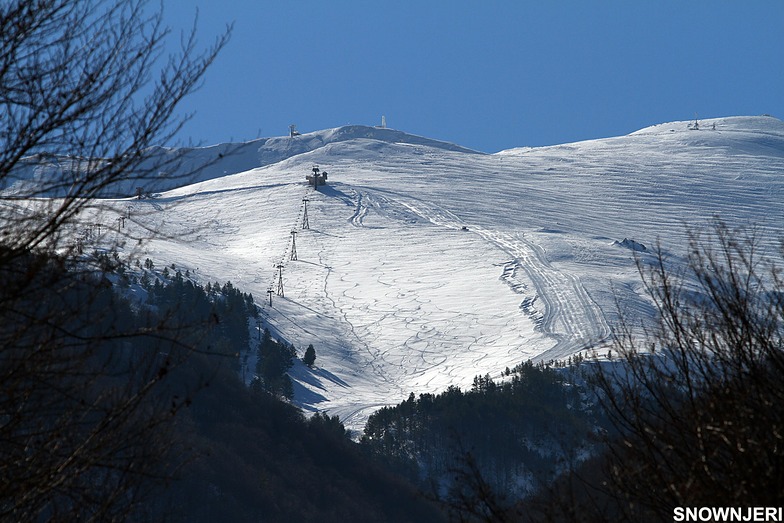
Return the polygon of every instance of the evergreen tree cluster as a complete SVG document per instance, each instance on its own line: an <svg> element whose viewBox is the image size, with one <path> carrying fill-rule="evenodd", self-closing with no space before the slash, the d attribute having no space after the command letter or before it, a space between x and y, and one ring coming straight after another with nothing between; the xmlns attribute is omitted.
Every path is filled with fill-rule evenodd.
<svg viewBox="0 0 784 523"><path fill-rule="evenodd" d="M189 270L184 274L173 264L158 272L152 259L147 259L136 267L141 273L138 278L114 255L101 254L99 260L114 260L113 270L122 289L138 284L147 294L141 307L153 307L171 324L182 330L178 335L187 344L198 346L200 350L218 354L230 358L232 369L239 371L241 356L250 349L249 319L258 319L259 314L252 295L239 290L229 280L222 285L216 281L202 286L191 280Z"/></svg>
<svg viewBox="0 0 784 523"><path fill-rule="evenodd" d="M121 287L127 288L137 284L146 292L145 304L164 312L175 325L210 325L209 329L182 333L188 343L197 343L204 350L222 355L230 358L232 370L239 371L243 355L247 356L251 344L248 320L260 318L252 295L241 292L231 283L208 283L203 287L191 280L188 270L184 275L174 264L159 271L152 260L148 258L136 264L137 276L121 262L116 253L94 253L98 266L111 268L116 276ZM265 329L261 339L256 347L257 355L254 378L250 384L279 398L289 399L293 398L293 384L288 374L297 356L296 348L283 340L273 338L269 330ZM314 364L316 356L312 343L305 351L303 362L310 367Z"/></svg>
<svg viewBox="0 0 784 523"><path fill-rule="evenodd" d="M439 394L421 394L418 399L413 395L397 406L383 408L369 417L361 442L370 453L381 456L401 472L415 473L420 481L436 484L441 494L459 495L460 484L453 483L451 479L465 467L468 458L477 465L481 474L497 492L516 495L525 494L548 483L573 462L589 445L588 440L596 425L594 415L585 408L581 388L568 379L568 372L528 361L506 372L504 380L496 382L487 375L475 377L472 388L465 392L454 386Z"/></svg>
<svg viewBox="0 0 784 523"><path fill-rule="evenodd" d="M274 340L268 329L265 329L258 348L259 354L256 371L256 378L253 382L253 387L258 387L276 396L291 399L293 395L293 386L290 378L286 372L293 366L296 355L296 350L294 346L281 340Z"/></svg>
<svg viewBox="0 0 784 523"><path fill-rule="evenodd" d="M17 521L140 520L160 510L159 497L145 498L180 466L183 446L178 424L209 372L192 373L189 369L193 354L212 354L216 369L226 358L211 351L211 345L231 347L232 341L222 338L209 314L223 314L223 309L211 309L203 291L184 281L160 286L142 303L129 298L130 292L111 284L119 278L93 266L48 254L23 253L0 269L3 296L0 371L3 393L0 400L0 467L3 479L0 483L0 519ZM97 255L98 266L121 265L115 255ZM186 315L186 303L195 307ZM0 255L8 253L0 246Z"/></svg>

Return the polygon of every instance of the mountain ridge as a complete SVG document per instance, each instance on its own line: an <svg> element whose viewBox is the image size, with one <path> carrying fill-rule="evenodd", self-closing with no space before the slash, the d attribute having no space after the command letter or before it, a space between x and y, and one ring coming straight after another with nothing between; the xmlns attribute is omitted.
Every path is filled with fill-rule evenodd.
<svg viewBox="0 0 784 523"><path fill-rule="evenodd" d="M371 140L383 145L403 144L428 147L448 151L479 155L488 155L453 143L420 136L393 129L360 125L347 125L339 127L288 136L260 138L243 142L230 142L201 147L155 147L150 150L150 160L142 166L143 172L133 174L129 180L119 182L103 193L104 197L125 197L137 195L140 190L146 194L157 193L278 163L302 154L312 153L322 148L352 141ZM694 121L679 121L657 124L620 136L538 147L520 147L503 150L490 154L508 156L555 148L579 147L585 144L650 137L658 137L675 141L687 139L693 144L710 145L715 136L708 135L707 130L721 134L733 133L733 139L744 143L751 154L784 155L784 149L778 142L784 139L784 122L768 115L753 117L727 117L702 120L698 132L684 135L683 131L694 131ZM58 176L66 179L66 183L54 193L35 193L39 196L65 196L69 190L68 177L76 177L69 166L78 164L78 160L70 157L47 154L37 154L24 158L0 190L5 195L16 195L35 191L42 180L49 180Z"/></svg>
<svg viewBox="0 0 784 523"><path fill-rule="evenodd" d="M140 189L146 194L161 192L188 185L269 165L337 143L355 140L372 140L389 144L410 144L473 154L484 154L452 143L428 138L392 129L359 125L348 125L339 127L290 136L261 138L238 143L230 142L201 147L169 147L157 146L149 149L149 159L141 165L140 172L132 174L129 180L118 182L102 193L102 197L121 197L135 196ZM21 194L32 191L43 181L59 177L66 181L56 192L40 193L40 196L65 196L70 186L67 182L70 177L77 177L78 160L66 155L39 154L24 158L12 174L10 183L5 183L0 189L4 194Z"/></svg>

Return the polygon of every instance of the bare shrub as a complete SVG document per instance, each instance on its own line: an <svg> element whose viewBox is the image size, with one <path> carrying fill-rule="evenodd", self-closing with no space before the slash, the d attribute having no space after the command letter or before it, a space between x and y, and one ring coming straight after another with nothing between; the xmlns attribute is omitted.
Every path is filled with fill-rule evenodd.
<svg viewBox="0 0 784 523"><path fill-rule="evenodd" d="M714 506L778 506L784 498L784 350L784 288L774 253L762 253L754 230L732 230L718 220L708 233L691 233L687 268L680 272L673 269L660 248L651 266L640 264L640 271L647 290L658 311L658 322L642 339L635 335L635 326L623 322L617 330L613 350L620 356L621 365L602 366L596 376L603 393L604 402L617 433L610 440L606 487L620 514L635 518L671 518L675 507Z"/></svg>

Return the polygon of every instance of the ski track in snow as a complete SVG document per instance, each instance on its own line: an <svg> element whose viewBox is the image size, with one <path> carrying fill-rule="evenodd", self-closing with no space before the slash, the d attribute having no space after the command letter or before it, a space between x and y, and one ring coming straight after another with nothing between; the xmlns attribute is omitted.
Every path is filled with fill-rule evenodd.
<svg viewBox="0 0 784 523"><path fill-rule="evenodd" d="M502 278L515 292L522 293L521 289L526 285L515 280L516 268L522 268L527 274L536 289L536 295L532 298L526 298L521 304L521 309L531 316L536 316L537 327L545 334L557 340L556 345L537 356L536 360L560 359L607 341L610 335L610 328L600 308L591 298L577 277L556 269L548 262L542 249L518 236L513 236L475 226L465 227L513 256L513 261L508 263ZM462 229L464 222L451 212L434 206L425 206L421 201L415 204L400 202L404 206L432 223L452 229ZM544 310L540 312L533 304L537 300L543 303ZM511 276L508 270L511 266Z"/></svg>

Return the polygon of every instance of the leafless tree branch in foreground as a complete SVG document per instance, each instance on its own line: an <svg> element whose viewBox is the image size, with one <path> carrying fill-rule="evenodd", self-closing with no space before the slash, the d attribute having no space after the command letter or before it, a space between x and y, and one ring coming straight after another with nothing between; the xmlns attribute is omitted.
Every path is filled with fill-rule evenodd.
<svg viewBox="0 0 784 523"><path fill-rule="evenodd" d="M784 284L778 264L782 253L761 252L759 239L751 229L733 230L718 220L707 233L691 233L686 270L675 271L660 248L652 264L639 265L644 284L658 311L658 323L640 340L633 325L622 322L617 330L613 349L620 357L619 365L601 366L596 376L616 434L611 438L606 487L622 515L633 519L672 518L674 507L720 507L779 506L784 499Z"/></svg>
<svg viewBox="0 0 784 523"><path fill-rule="evenodd" d="M162 460L173 447L164 434L174 414L186 401L170 383L169 376L187 348L172 331L164 331L159 319L147 321L116 296L102 273L79 263L68 231L85 208L95 205L96 197L160 167L149 163L149 147L168 142L185 121L175 111L180 101L199 86L205 72L227 41L229 30L205 51L198 50L195 31L182 38L179 54L168 57L163 47L168 34L161 17L142 0L10 0L0 4L0 520L126 520L140 508L152 479L171 476L170 461ZM46 164L57 163L58 169L45 169Z"/></svg>

